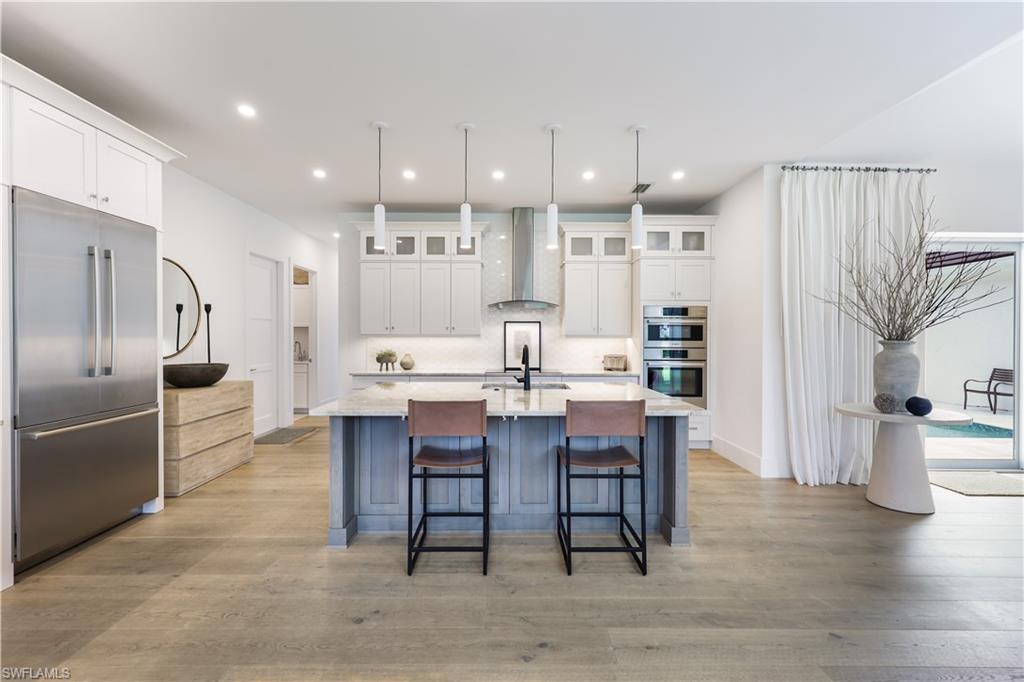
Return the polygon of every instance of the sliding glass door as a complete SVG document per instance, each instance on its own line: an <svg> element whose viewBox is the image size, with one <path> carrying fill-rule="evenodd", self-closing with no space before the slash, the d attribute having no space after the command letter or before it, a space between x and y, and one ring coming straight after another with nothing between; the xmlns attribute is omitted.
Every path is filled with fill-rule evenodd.
<svg viewBox="0 0 1024 682"><path fill-rule="evenodd" d="M932 400L936 408L967 412L974 420L969 426L925 427L925 450L929 467L935 469L1016 469L1020 467L1020 416L1016 396L1020 395L1021 344L1020 329L1022 314L1021 279L1021 243L1019 238L1009 235L990 241L974 241L970 236L943 236L929 252L929 268L949 268L962 266L966 262L986 262L991 270L986 282L977 285L978 294L992 286L999 292L982 304L987 306L929 330L923 336L920 351L922 362L921 393Z"/></svg>

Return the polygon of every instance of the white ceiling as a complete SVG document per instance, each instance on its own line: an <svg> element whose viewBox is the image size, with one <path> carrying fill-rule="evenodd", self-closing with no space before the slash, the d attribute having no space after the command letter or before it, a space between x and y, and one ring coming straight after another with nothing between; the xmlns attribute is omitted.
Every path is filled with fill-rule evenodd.
<svg viewBox="0 0 1024 682"><path fill-rule="evenodd" d="M146 4L61 4L3 3L2 51L189 155L175 165L300 228L322 236L334 229L336 212L367 209L376 197L376 138L369 122L381 118L392 125L385 134L384 200L391 210L454 210L462 197L462 139L454 124L468 119L479 126L470 139L470 200L479 211L548 203L548 141L541 127L553 121L564 125L558 148L557 198L563 210L626 211L631 200L634 153L629 124L649 125L641 140L641 180L656 183L643 201L649 211L693 208L711 198L762 163L804 158L850 129L907 98L1021 30L1022 11L1019 3L795 4ZM241 120L234 107L244 100L259 109L255 120ZM311 178L316 165L329 172L325 182ZM403 167L417 170L414 183L400 178ZM501 184L489 177L495 167L506 171ZM598 177L588 184L579 175L589 167ZM675 168L687 171L683 182L668 178Z"/></svg>

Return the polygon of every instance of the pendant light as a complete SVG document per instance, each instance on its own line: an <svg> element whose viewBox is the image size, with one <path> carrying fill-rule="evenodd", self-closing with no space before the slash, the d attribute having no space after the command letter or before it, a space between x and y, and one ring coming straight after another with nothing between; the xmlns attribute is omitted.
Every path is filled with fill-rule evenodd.
<svg viewBox="0 0 1024 682"><path fill-rule="evenodd" d="M461 123L456 126L464 132L464 201L460 207L460 226L459 249L470 249L472 246L472 210L468 199L468 132L475 127L473 123Z"/></svg>
<svg viewBox="0 0 1024 682"><path fill-rule="evenodd" d="M639 140L640 132L646 129L646 126L640 125L634 125L629 130L635 134L636 144L635 194L635 202L632 206L631 211L632 245L632 249L641 249L643 245L643 211L642 206L639 201Z"/></svg>
<svg viewBox="0 0 1024 682"><path fill-rule="evenodd" d="M555 201L555 196L554 192L555 184L555 132L561 129L561 125L557 124L550 124L545 126L545 130L549 132L551 137L551 197L549 205L547 207L547 240L546 247L553 250L558 248L558 207Z"/></svg>
<svg viewBox="0 0 1024 682"><path fill-rule="evenodd" d="M383 251L386 249L386 234L385 207L382 202L382 131L389 126L385 122L379 121L375 121L371 125L378 130L378 200L374 207L374 250Z"/></svg>

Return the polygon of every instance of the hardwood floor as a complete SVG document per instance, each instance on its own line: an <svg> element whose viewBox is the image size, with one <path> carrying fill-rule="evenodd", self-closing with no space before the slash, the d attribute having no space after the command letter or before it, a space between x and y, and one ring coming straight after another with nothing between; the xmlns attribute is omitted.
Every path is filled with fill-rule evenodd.
<svg viewBox="0 0 1024 682"><path fill-rule="evenodd" d="M864 488L839 486L807 488L788 481L761 481L708 451L691 457L691 548L670 548L653 535L650 575L641 578L624 555L578 555L573 578L565 576L554 535L493 535L490 576L480 576L476 556L425 554L411 579L404 574L404 537L362 535L349 551L326 550L327 430L288 446L257 446L255 461L169 503L164 513L135 520L27 574L0 597L3 667L68 667L73 680L580 680L729 680L772 681L1021 680L1024 574L1022 570L1022 498L969 498L933 487L939 512L922 518L883 510L864 501Z"/></svg>

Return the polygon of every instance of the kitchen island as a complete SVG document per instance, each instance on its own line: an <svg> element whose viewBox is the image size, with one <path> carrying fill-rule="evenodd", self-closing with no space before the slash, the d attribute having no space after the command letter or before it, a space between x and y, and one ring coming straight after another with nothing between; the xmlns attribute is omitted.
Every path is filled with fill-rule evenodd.
<svg viewBox="0 0 1024 682"><path fill-rule="evenodd" d="M565 400L646 400L647 428L645 447L647 477L648 527L658 528L669 545L688 545L687 505L689 416L706 413L703 409L634 384L593 383L545 384L538 381L530 392L514 384L419 382L378 384L317 407L310 414L330 417L330 508L328 546L346 548L360 531L406 531L408 444L406 424L408 400L488 400L488 443L491 453L491 527L493 531L537 531L554 529L556 505L555 445L564 443ZM428 497L431 511L480 511L482 495L480 480L429 480ZM576 480L572 492L574 511L614 511L618 499L609 480ZM594 449L622 443L636 451L637 438L573 438L573 449ZM438 530L479 530L479 520L438 517L431 525ZM582 517L573 525L581 531L615 529L616 519ZM626 482L626 513L637 513L639 506L639 481ZM471 438L430 438L423 442L450 448L472 447ZM420 509L420 485L414 486L414 509Z"/></svg>

